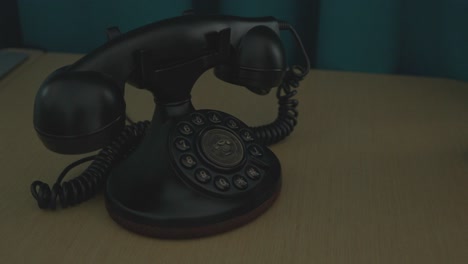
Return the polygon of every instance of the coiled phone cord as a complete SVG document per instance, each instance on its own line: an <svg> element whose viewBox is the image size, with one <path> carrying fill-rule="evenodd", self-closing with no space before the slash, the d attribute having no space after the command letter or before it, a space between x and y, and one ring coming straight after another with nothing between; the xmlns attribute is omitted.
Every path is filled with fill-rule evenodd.
<svg viewBox="0 0 468 264"><path fill-rule="evenodd" d="M110 145L104 148L96 155L86 157L76 161L67 166L58 177L51 189L48 184L41 181L34 181L31 185L31 192L41 209L50 209L55 210L59 201L62 208L75 205L85 201L92 197L105 186L104 185L111 168L117 164L129 154L130 154L144 136L146 131L150 124L149 121L134 122L127 117L127 121L131 124L125 127L119 136L112 141ZM298 104L298 100L292 98L298 93L294 89L299 87L299 83L308 73L310 69L310 62L304 47L297 33L291 25L281 22L280 29L286 29L291 31L303 54L306 61L306 67L296 65L291 67L286 73L283 82L278 88L276 95L278 99L278 116L275 121L269 124L257 127L251 127L255 134L259 143L266 145L271 145L287 137L293 130L297 122L298 112L297 108ZM77 166L88 161L92 161L89 167L82 173L78 176L68 181L62 182L67 173L72 169Z"/></svg>
<svg viewBox="0 0 468 264"><path fill-rule="evenodd" d="M48 184L40 181L34 181L31 185L31 192L33 196L37 201L38 205L41 209L56 209L58 200L62 208L75 205L87 200L93 196L102 189L111 168L133 151L143 137L150 124L150 121L143 121L126 126L117 138L112 141L111 144L101 150L98 154L80 159L67 166L58 177L56 183L50 188ZM89 161L93 161L87 169L80 175L68 181L62 182L63 179L70 170L79 165Z"/></svg>
<svg viewBox="0 0 468 264"><path fill-rule="evenodd" d="M272 123L265 125L251 128L254 132L259 143L265 145L270 145L279 142L288 136L294 129L297 124L298 110L297 111L298 99L292 99L298 92L292 88L299 88L299 83L303 77L302 73L305 71L301 66L294 66L294 70L290 70L286 72L286 76L284 81L278 88L276 95L278 99L278 116Z"/></svg>

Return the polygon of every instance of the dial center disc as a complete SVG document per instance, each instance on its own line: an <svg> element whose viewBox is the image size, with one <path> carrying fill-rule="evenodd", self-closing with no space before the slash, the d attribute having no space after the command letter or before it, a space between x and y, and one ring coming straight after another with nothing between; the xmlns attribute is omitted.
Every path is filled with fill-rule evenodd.
<svg viewBox="0 0 468 264"><path fill-rule="evenodd" d="M231 168L239 164L243 160L244 156L244 148L242 143L238 137L234 134L227 130L221 129L212 129L207 131L202 135L201 140L201 149L206 158L211 162L219 166L226 168Z"/></svg>

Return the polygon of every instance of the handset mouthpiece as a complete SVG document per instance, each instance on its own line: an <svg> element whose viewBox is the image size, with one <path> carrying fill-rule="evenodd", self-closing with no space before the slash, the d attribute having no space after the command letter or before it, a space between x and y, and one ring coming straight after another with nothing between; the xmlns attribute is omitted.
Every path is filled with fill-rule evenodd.
<svg viewBox="0 0 468 264"><path fill-rule="evenodd" d="M113 80L102 74L95 72L79 72L63 69L53 73L41 86L35 98L33 121L36 130L40 138L46 147L55 152L66 154L75 154L89 152L103 147L122 129L125 123L125 104L123 96L123 90Z"/></svg>

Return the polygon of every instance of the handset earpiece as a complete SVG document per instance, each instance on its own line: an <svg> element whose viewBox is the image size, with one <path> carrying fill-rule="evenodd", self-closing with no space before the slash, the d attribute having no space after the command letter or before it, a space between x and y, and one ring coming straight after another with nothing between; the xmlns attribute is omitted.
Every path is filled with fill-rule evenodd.
<svg viewBox="0 0 468 264"><path fill-rule="evenodd" d="M286 65L285 50L281 41L277 33L267 26L255 26L246 33L240 40L238 45L234 50L233 61L228 64L222 64L215 67L215 75L220 79L233 84L244 86L254 93L263 95L269 93L272 88L281 84L286 70Z"/></svg>
<svg viewBox="0 0 468 264"><path fill-rule="evenodd" d="M111 139L121 131L125 124L125 103L123 95L123 86L115 82L109 77L101 73L89 71L68 71L66 67L58 70L50 75L41 86L35 98L33 122L39 137L47 148L53 151L64 154L75 154L89 152L101 148L109 143Z"/></svg>

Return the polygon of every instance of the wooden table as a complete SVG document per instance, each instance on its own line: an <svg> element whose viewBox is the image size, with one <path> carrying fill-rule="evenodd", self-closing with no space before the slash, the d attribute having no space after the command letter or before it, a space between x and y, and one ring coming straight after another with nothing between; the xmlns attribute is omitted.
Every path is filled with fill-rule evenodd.
<svg viewBox="0 0 468 264"><path fill-rule="evenodd" d="M300 123L291 137L271 147L282 162L284 183L279 200L263 215L252 223L230 232L206 238L189 240L162 240L143 237L129 232L114 223L105 211L102 195L76 207L54 212L39 210L29 191L30 182L37 179L52 183L63 167L80 157L60 155L49 151L42 146L32 126L32 110L34 97L39 85L52 70L75 61L80 55L48 53L24 64L0 83L0 166L1 170L0 199L0 263L468 263L468 84L454 80L313 70L299 89ZM197 83L193 93L194 107L218 109L233 114L250 125L259 125L270 121L276 116L276 101L273 94L263 97L254 95L243 88L224 83L208 72ZM137 120L151 118L153 105L151 96L145 91L128 88L126 95L129 116ZM79 167L70 174L75 177L85 167Z"/></svg>

